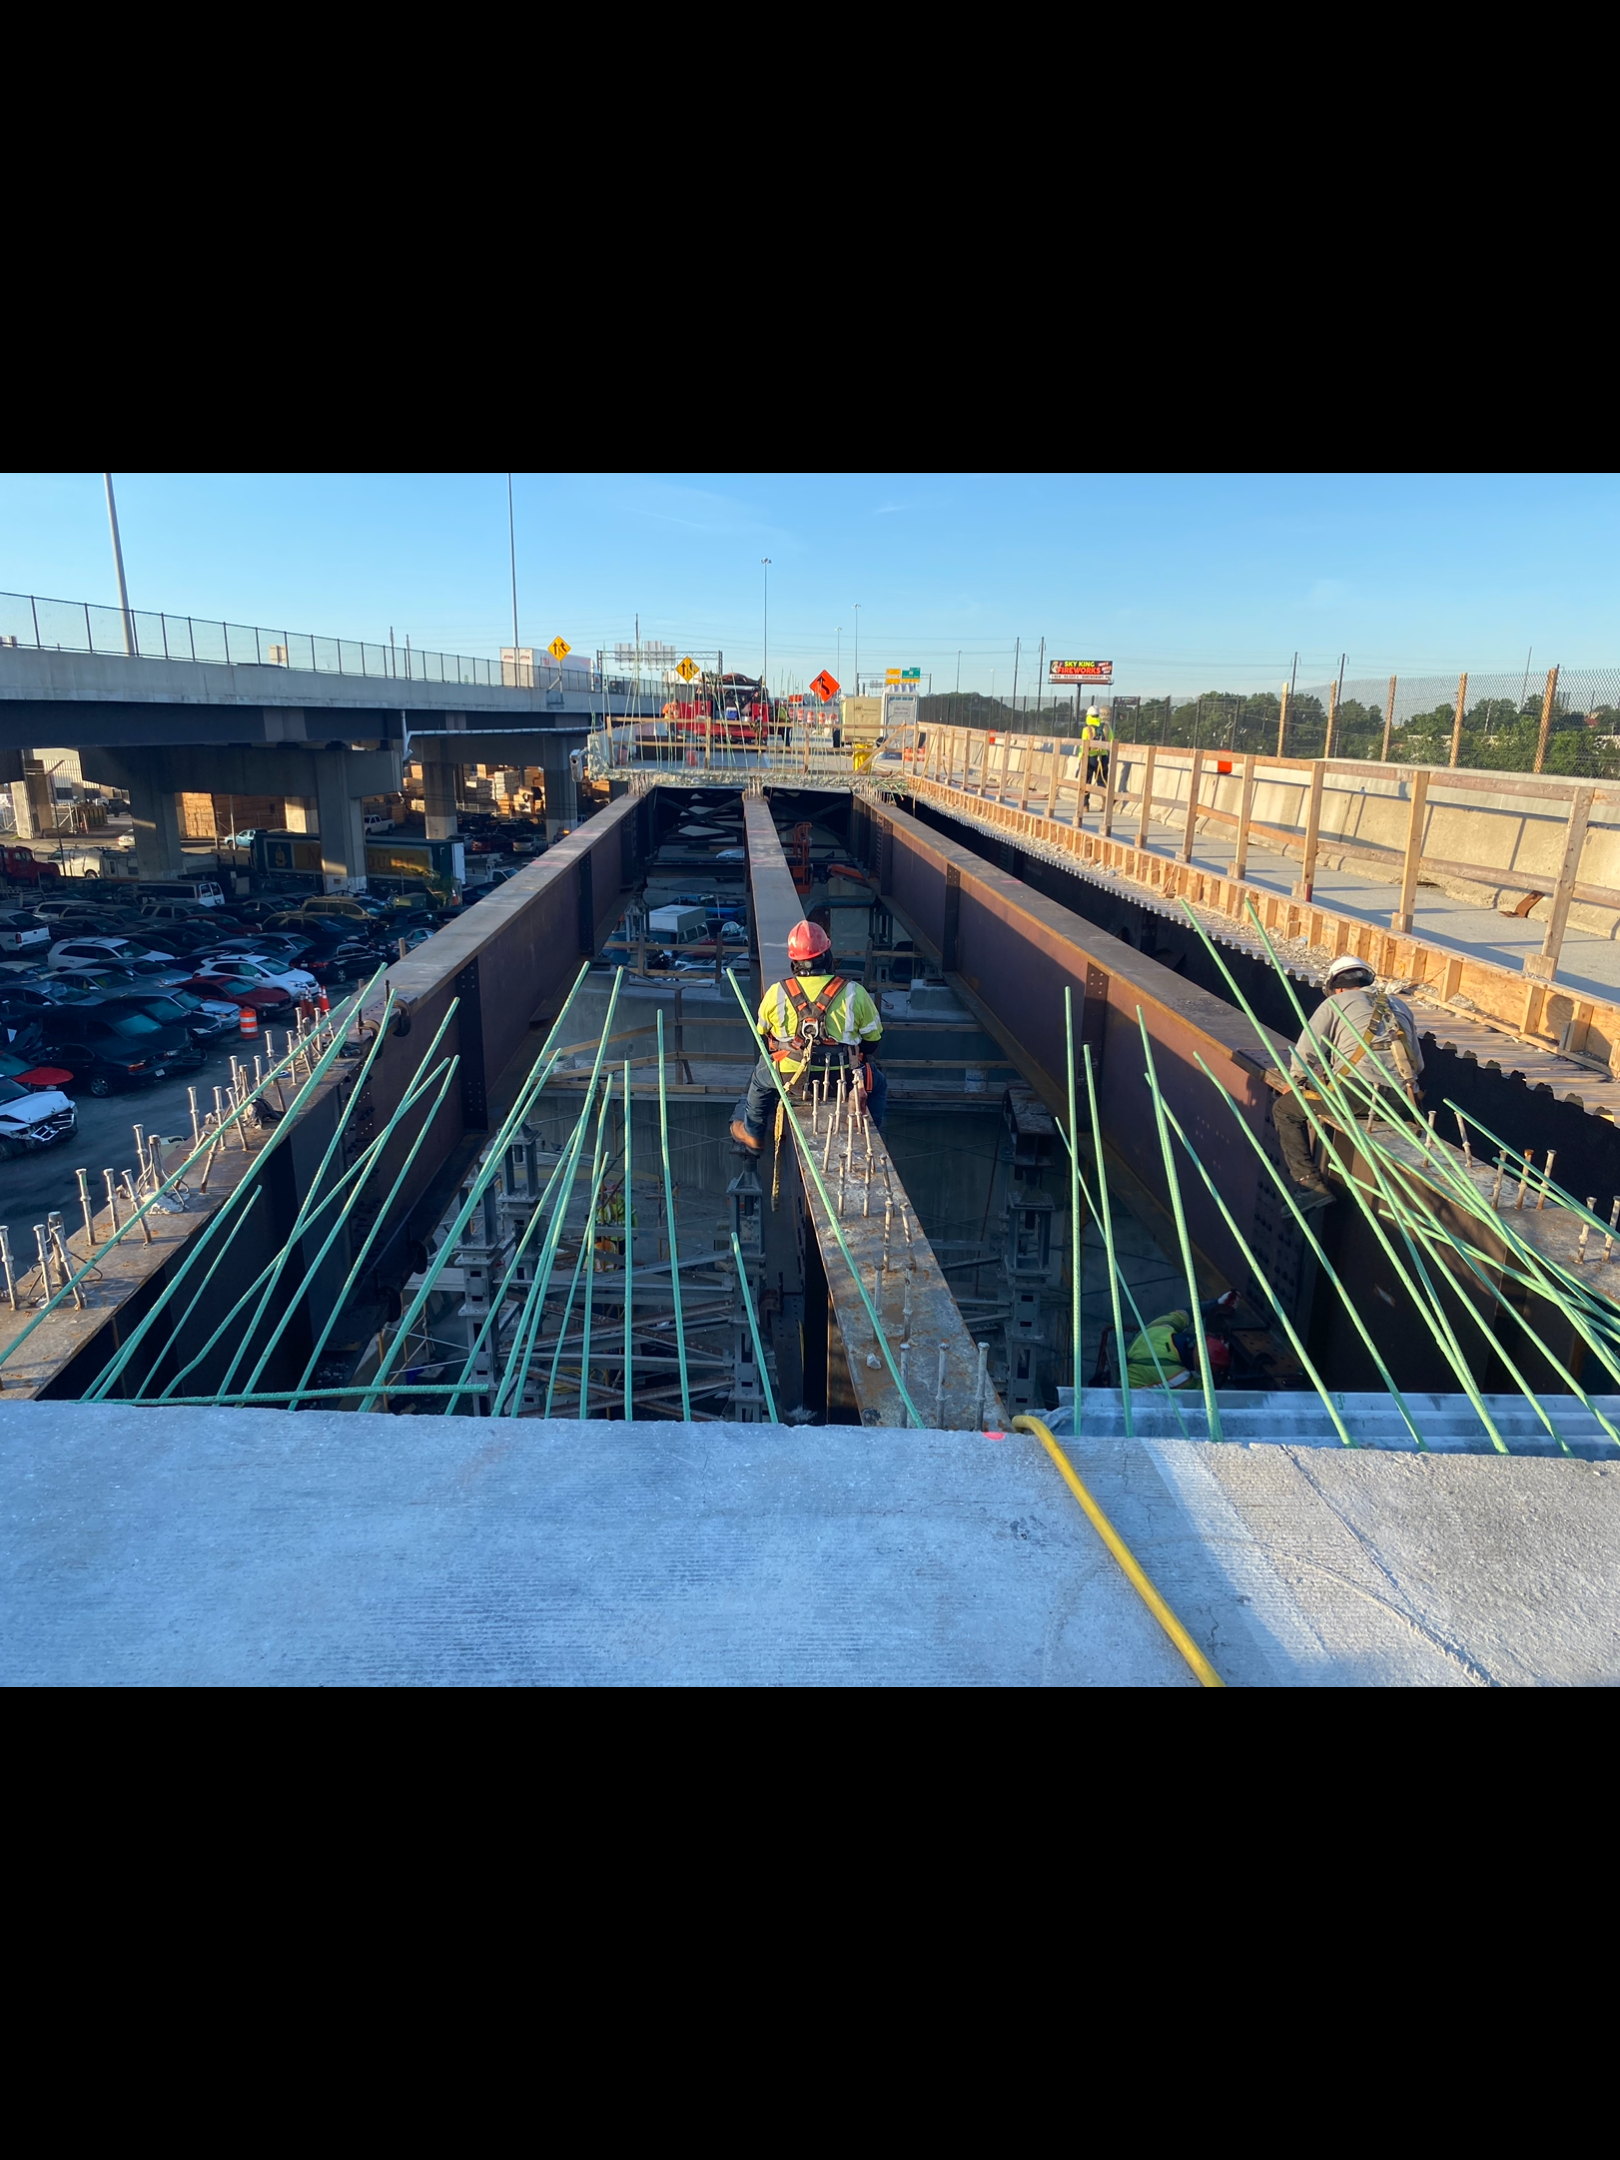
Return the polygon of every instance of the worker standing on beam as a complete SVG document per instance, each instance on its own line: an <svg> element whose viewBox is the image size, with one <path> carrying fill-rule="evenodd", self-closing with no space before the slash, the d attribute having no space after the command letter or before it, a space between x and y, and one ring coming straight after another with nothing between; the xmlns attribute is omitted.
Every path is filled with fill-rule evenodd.
<svg viewBox="0 0 1620 2160"><path fill-rule="evenodd" d="M1333 961L1327 972L1328 995L1312 1015L1293 1052L1290 1063L1291 1077L1314 1109L1322 1103L1322 1076L1362 1068L1360 1078L1389 1100L1404 1100L1419 1109L1424 1062L1415 1019L1408 1004L1377 984L1373 968L1348 953ZM1283 1159L1304 1203L1323 1203L1335 1197L1312 1155L1312 1135L1304 1102L1293 1092L1279 1092L1272 1111Z"/></svg>
<svg viewBox="0 0 1620 2160"><path fill-rule="evenodd" d="M761 1152L766 1105L777 1096L776 1074L794 1093L810 1071L847 1070L859 1103L877 1129L882 1128L887 1096L887 1079L871 1056L882 1034L880 1013L865 989L832 972L820 974L803 971L770 986L760 1005L757 1024L766 1049L736 1106L730 1128L731 1138L752 1156ZM788 956L797 967L807 968L831 950L829 934L818 922L801 920L789 935Z"/></svg>

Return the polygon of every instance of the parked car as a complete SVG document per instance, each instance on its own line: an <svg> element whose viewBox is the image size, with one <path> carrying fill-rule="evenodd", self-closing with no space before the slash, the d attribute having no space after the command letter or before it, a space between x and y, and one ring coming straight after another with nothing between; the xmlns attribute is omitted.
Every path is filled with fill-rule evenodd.
<svg viewBox="0 0 1620 2160"><path fill-rule="evenodd" d="M210 1018L205 1032L192 1024L193 1014L175 1001L174 992L166 992L158 998L134 993L121 997L108 997L99 1001L101 1010L108 1015L123 1011L143 1013L164 1028L183 1030L186 1038L184 1049L171 1059L171 1069L193 1067L203 1062L206 1042L228 1031L218 1015ZM230 1024L233 1029L239 1026L239 1013L232 1007Z"/></svg>
<svg viewBox="0 0 1620 2160"><path fill-rule="evenodd" d="M200 965L185 986L194 987L212 977L244 979L282 988L291 999L314 994L318 987L315 976L305 968L285 964L278 956L254 954L250 955L232 955Z"/></svg>
<svg viewBox="0 0 1620 2160"><path fill-rule="evenodd" d="M84 902L72 892L58 892L39 898L34 905L33 912L40 921L55 925L61 922L77 919Z"/></svg>
<svg viewBox="0 0 1620 2160"><path fill-rule="evenodd" d="M196 1041L204 1042L239 1033L240 1007L233 999L202 998L181 987L170 987L158 995L137 997L132 994L130 1001L165 1024L185 1025Z"/></svg>
<svg viewBox="0 0 1620 2160"><path fill-rule="evenodd" d="M222 897L208 904L192 899L168 898L142 898L140 912L151 922L192 921L206 916L214 928L227 931L241 926L229 916Z"/></svg>
<svg viewBox="0 0 1620 2160"><path fill-rule="evenodd" d="M0 911L0 954L40 956L53 938L52 926L29 911Z"/></svg>
<svg viewBox="0 0 1620 2160"><path fill-rule="evenodd" d="M267 983L260 979L214 973L209 975L195 977L178 987L206 1003L230 1001L238 1007L251 1006L262 1020L277 1019L291 1011L298 998L276 983Z"/></svg>
<svg viewBox="0 0 1620 2160"><path fill-rule="evenodd" d="M119 1088L144 1085L166 1077L174 1066L189 1067L197 1058L186 1029L163 1025L140 1010L104 1006L97 1000L44 1012L39 1020L43 1062L72 1066L76 1084L94 1097L105 1097Z"/></svg>
<svg viewBox="0 0 1620 2160"><path fill-rule="evenodd" d="M0 1028L16 1029L27 1024L43 1009L81 1001L87 993L69 984L58 974L37 980L0 979Z"/></svg>
<svg viewBox="0 0 1620 2160"><path fill-rule="evenodd" d="M392 818L376 814L367 814L363 816L363 835L368 838L392 832L395 828L395 822Z"/></svg>
<svg viewBox="0 0 1620 2160"><path fill-rule="evenodd" d="M81 966L92 967L111 965L134 967L154 959L166 964L176 957L169 949L154 950L123 938L112 936L84 936L75 934L57 941L49 948L48 965L53 969Z"/></svg>
<svg viewBox="0 0 1620 2160"><path fill-rule="evenodd" d="M24 1156L60 1142L76 1131L77 1115L73 1102L57 1088L30 1089L13 1078L0 1077L0 1158Z"/></svg>
<svg viewBox="0 0 1620 2160"><path fill-rule="evenodd" d="M348 894L311 895L295 912L302 918L313 920L345 919L350 922L373 920L387 913L387 903L368 895Z"/></svg>
<svg viewBox="0 0 1620 2160"><path fill-rule="evenodd" d="M215 942L197 956L200 962L239 955L255 954L295 962L305 954L325 944L327 940L286 931L264 929L257 931L245 931L236 936Z"/></svg>

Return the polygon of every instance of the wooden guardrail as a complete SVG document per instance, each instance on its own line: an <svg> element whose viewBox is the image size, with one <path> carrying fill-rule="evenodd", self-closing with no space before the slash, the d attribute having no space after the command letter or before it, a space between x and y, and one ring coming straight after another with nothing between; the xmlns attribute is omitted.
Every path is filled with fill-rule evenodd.
<svg viewBox="0 0 1620 2160"><path fill-rule="evenodd" d="M1066 750L1062 737L937 727L927 731L912 768L920 778L1057 822L1074 821L1100 804L1102 838L1135 821L1135 847L1147 848L1152 821L1181 821L1178 858L1191 862L1198 829L1214 825L1233 834L1232 878L1243 880L1252 841L1300 860L1293 897L1310 904L1321 852L1383 869L1399 892L1389 923L1398 934L1412 931L1416 887L1425 877L1469 880L1551 900L1540 953L1525 957L1524 974L1550 983L1555 977L1573 903L1620 913L1620 885L1580 874L1595 808L1620 804L1620 787L1585 780L1328 758L1315 759L1116 743L1103 775L1088 776L1077 745ZM1521 853L1525 817L1563 812L1556 864L1527 867L1512 860L1473 859L1424 847L1439 809L1468 814L1469 804L1434 803L1436 789L1453 796L1504 799L1523 809L1498 808L1486 813L1512 827L1505 854ZM1336 798L1401 804L1405 826L1398 845L1323 825L1324 804ZM1254 815L1260 789L1279 785L1300 791L1301 823L1287 826ZM1222 782L1230 782L1237 806L1221 803ZM1168 773L1182 785L1164 792Z"/></svg>

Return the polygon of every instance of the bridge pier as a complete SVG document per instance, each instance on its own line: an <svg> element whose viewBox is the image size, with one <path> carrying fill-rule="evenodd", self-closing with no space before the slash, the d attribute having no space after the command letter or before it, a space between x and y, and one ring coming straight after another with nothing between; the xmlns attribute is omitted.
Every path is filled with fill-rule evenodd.
<svg viewBox="0 0 1620 2160"><path fill-rule="evenodd" d="M345 744L254 745L129 748L95 747L82 752L86 777L127 790L131 799L136 857L142 877L169 878L184 869L178 797L182 792L290 798L313 806L322 848L322 867L327 890L362 889L366 878L362 799L398 790L401 776L400 757L395 749L357 750Z"/></svg>

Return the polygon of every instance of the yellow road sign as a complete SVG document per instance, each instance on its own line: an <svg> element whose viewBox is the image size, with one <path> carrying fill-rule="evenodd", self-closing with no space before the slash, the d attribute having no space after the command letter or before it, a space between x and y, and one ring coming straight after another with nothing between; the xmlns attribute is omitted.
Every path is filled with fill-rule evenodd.
<svg viewBox="0 0 1620 2160"><path fill-rule="evenodd" d="M560 662L571 652L572 647L560 634L550 644L547 649L554 660Z"/></svg>
<svg viewBox="0 0 1620 2160"><path fill-rule="evenodd" d="M701 671L698 665L691 656L686 656L679 663L675 671L683 681L690 683Z"/></svg>

